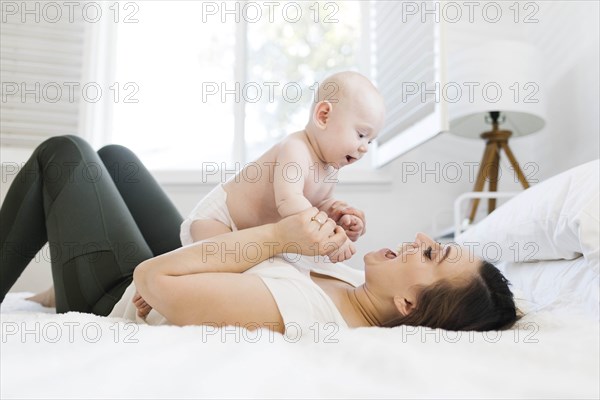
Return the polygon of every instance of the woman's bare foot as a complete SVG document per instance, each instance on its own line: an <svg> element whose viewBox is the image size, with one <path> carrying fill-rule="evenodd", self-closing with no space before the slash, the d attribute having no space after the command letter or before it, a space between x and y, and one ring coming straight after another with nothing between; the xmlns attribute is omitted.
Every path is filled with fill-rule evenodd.
<svg viewBox="0 0 600 400"><path fill-rule="evenodd" d="M51 286L50 288L33 296L25 299L36 302L46 307L52 308L56 307L54 286Z"/></svg>

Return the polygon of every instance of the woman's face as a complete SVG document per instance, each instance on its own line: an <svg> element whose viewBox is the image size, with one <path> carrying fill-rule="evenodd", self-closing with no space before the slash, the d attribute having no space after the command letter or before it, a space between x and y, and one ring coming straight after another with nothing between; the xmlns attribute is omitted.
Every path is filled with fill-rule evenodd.
<svg viewBox="0 0 600 400"><path fill-rule="evenodd" d="M416 285L428 286L442 279L460 279L467 283L474 277L482 260L470 256L467 250L456 245L449 245L443 246L422 233L417 233L414 242L404 244L396 252L386 248L366 254L364 258L366 284L372 292L385 298L400 296L410 300L416 299L418 289Z"/></svg>

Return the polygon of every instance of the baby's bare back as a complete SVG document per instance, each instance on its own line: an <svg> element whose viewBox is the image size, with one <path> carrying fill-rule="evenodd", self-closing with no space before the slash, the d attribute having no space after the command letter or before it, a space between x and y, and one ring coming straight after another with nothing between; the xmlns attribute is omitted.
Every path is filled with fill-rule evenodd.
<svg viewBox="0 0 600 400"><path fill-rule="evenodd" d="M307 200L315 207L331 196L336 179L337 172L320 161L312 149L305 134L301 131L291 134L273 146L258 159L248 164L234 177L224 184L224 189L227 193L227 206L234 223L239 230L279 221L281 217L277 209L274 188L274 181L277 174L282 174L286 180L293 181L304 178L303 192ZM277 160L282 146L292 147L298 155L309 153L311 162L307 166L305 161L290 162L282 163ZM302 156L298 159L306 160Z"/></svg>

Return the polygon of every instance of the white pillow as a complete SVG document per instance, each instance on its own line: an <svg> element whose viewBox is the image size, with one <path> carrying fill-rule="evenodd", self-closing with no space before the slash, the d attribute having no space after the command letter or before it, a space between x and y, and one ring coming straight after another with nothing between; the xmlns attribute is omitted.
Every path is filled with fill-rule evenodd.
<svg viewBox="0 0 600 400"><path fill-rule="evenodd" d="M599 212L600 160L595 160L571 169L529 188L507 202L477 224L460 235L454 240L459 244L466 246L478 256L492 262L504 261L513 262L565 259L570 260L583 255L589 266L599 272L600 223Z"/></svg>
<svg viewBox="0 0 600 400"><path fill-rule="evenodd" d="M585 314L597 320L600 318L600 291L599 286L600 278L598 273L589 268L587 261L582 257L572 260L561 260L526 262L500 262L495 264L511 283L511 290L515 295L515 300L519 308L527 313L542 311L556 311L567 309L571 312L577 312Z"/></svg>

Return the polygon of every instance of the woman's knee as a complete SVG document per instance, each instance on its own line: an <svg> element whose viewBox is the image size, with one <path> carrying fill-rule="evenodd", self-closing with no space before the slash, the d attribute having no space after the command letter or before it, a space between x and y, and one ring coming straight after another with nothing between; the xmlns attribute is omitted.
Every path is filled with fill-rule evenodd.
<svg viewBox="0 0 600 400"><path fill-rule="evenodd" d="M84 158L91 156L94 152L91 146L84 138L73 135L64 135L60 136L54 136L47 139L39 145L37 149L42 161L56 160L57 158L69 161L79 161Z"/></svg>
<svg viewBox="0 0 600 400"><path fill-rule="evenodd" d="M61 146L65 144L71 143L84 146L90 146L88 142L83 138L79 136L68 134L69 135L51 136L40 144L47 147L50 146Z"/></svg>
<svg viewBox="0 0 600 400"><path fill-rule="evenodd" d="M116 161L127 161L136 160L137 156L128 148L122 145L116 144L110 144L102 147L97 152L101 159L105 160Z"/></svg>
<svg viewBox="0 0 600 400"><path fill-rule="evenodd" d="M137 181L139 177L140 170L144 168L142 163L132 150L124 146L116 144L111 144L105 146L98 150L98 155L108 170L114 182L118 184L120 178L126 178L125 181L130 182Z"/></svg>
<svg viewBox="0 0 600 400"><path fill-rule="evenodd" d="M94 183L99 179L103 172L104 166L96 153L85 139L72 135L65 135L52 137L46 140L36 148L33 157L37 163L45 185L47 192L52 199L56 198L66 184L79 182L88 183Z"/></svg>

